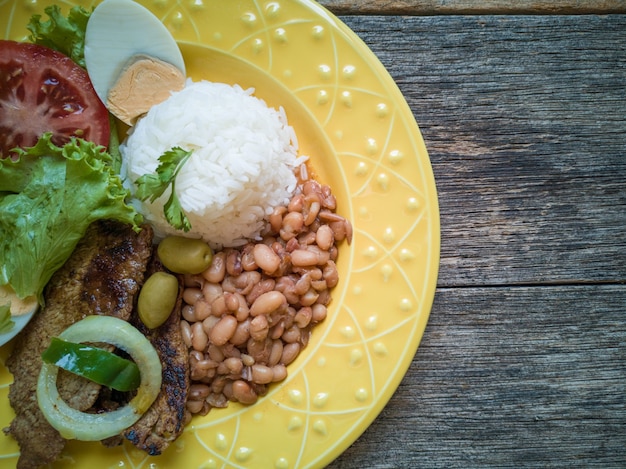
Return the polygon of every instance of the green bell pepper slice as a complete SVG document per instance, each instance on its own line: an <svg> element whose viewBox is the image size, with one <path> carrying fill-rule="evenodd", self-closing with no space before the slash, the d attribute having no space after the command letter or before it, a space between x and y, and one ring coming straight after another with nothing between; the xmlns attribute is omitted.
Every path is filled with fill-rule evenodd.
<svg viewBox="0 0 626 469"><path fill-rule="evenodd" d="M100 348L85 344L75 343L53 337L49 346L42 354L42 359L46 362L107 387L120 391L131 391L137 389L140 383L140 374L138 366L132 361Z"/></svg>

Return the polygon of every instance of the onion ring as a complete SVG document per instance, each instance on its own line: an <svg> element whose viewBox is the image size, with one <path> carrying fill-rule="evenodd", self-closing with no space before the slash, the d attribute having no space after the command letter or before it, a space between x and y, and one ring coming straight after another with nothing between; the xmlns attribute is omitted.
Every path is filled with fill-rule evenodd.
<svg viewBox="0 0 626 469"><path fill-rule="evenodd" d="M126 321L110 316L90 316L70 326L58 336L63 339L75 342L106 342L127 352L139 367L141 380L136 396L126 405L114 411L96 414L85 413L72 408L60 397L56 386L58 367L44 362L38 378L37 395L39 406L49 423L66 439L76 439L84 441L97 441L117 435L135 423L150 407L160 392L162 377L162 367L157 352L145 336Z"/></svg>

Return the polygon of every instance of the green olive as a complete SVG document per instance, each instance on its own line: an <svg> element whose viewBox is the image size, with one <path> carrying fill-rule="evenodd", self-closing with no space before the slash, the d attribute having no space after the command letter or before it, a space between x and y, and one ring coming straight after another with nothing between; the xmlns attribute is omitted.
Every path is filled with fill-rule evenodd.
<svg viewBox="0 0 626 469"><path fill-rule="evenodd" d="M157 250L160 260L166 268L173 272L183 274L198 274L204 271L211 265L213 254L211 247L201 239L195 239L176 236L171 236L164 239L159 245Z"/></svg>
<svg viewBox="0 0 626 469"><path fill-rule="evenodd" d="M179 282L176 276L165 272L156 272L147 279L142 288L139 295L137 307L140 319L148 328L153 329L159 326L165 322L171 313L177 301L179 290Z"/></svg>

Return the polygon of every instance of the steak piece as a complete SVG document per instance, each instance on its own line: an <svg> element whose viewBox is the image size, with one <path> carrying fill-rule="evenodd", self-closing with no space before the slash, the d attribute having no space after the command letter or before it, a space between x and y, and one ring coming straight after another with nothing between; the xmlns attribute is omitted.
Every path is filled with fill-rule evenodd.
<svg viewBox="0 0 626 469"><path fill-rule="evenodd" d="M128 225L112 221L100 221L92 224L69 259L52 277L44 292L45 305L18 336L13 350L7 361L7 366L14 378L9 393L9 401L17 415L4 432L13 436L18 442L21 452L17 465L18 469L35 468L53 462L62 452L66 441L46 420L39 408L36 396L37 379L42 365L41 353L49 346L51 336L56 336L72 324L89 315L108 315L127 320L130 316L152 252L152 229L145 226L138 234ZM60 373L57 385L60 394L71 406L83 411L89 409L98 396L100 385L68 373Z"/></svg>
<svg viewBox="0 0 626 469"><path fill-rule="evenodd" d="M190 385L190 377L188 353L187 347L183 340L180 325L182 305L182 298L183 286L181 281L178 298L174 308L165 323L154 329L147 328L139 318L135 310L131 317L130 322L148 338L158 354L163 367L162 372L162 383L160 392L155 401L146 413L133 425L123 432L122 436L126 438L137 447L152 456L161 454L182 432L187 421L186 410L186 403ZM165 270L155 255L146 275L146 279L153 273ZM122 442L121 436L102 441L107 446L113 446Z"/></svg>

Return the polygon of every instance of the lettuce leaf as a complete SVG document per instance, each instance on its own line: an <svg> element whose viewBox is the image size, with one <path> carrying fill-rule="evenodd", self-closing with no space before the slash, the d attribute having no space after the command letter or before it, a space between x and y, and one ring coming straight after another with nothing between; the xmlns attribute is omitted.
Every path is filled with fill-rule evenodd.
<svg viewBox="0 0 626 469"><path fill-rule="evenodd" d="M60 9L56 4L45 8L44 11L50 19L47 21L41 21L41 15L37 14L32 16L27 28L31 33L29 40L34 43L56 50L66 55L83 68L86 68L84 57L85 34L88 20L91 13L79 6L76 6L71 9L67 18L62 15Z"/></svg>
<svg viewBox="0 0 626 469"><path fill-rule="evenodd" d="M103 147L80 139L73 139L61 148L51 143L51 133L46 133L33 148L18 151L19 159L15 161L8 159L0 160L0 285L10 284L21 299L34 294L43 306L43 290L53 273L65 263L91 223L100 219L112 219L131 224L137 231L142 220L141 215L125 202L130 193L123 187L120 178L111 167L112 159Z"/></svg>
<svg viewBox="0 0 626 469"><path fill-rule="evenodd" d="M13 328L15 324L11 317L10 309L11 303L9 303L4 305L0 305L0 335L8 332Z"/></svg>

